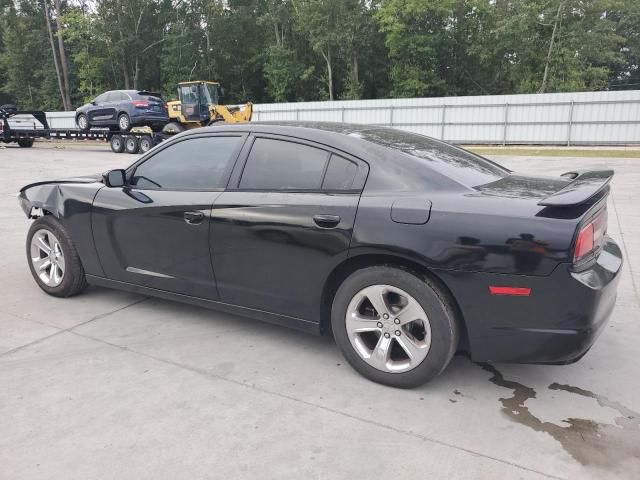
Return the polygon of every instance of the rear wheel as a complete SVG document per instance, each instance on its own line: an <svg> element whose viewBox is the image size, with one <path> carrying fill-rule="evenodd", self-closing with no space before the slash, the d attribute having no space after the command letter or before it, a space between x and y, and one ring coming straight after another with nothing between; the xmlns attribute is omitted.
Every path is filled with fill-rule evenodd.
<svg viewBox="0 0 640 480"><path fill-rule="evenodd" d="M119 127L121 131L128 132L131 127L131 123L128 114L124 113L123 113L118 116L118 127Z"/></svg>
<svg viewBox="0 0 640 480"><path fill-rule="evenodd" d="M153 142L151 137L147 135L146 135L142 137L141 136L139 143L139 152L144 154L145 153L151 149L153 145Z"/></svg>
<svg viewBox="0 0 640 480"><path fill-rule="evenodd" d="M87 116L84 114L80 114L77 118L76 122L79 128L84 131L88 131L91 127L90 123Z"/></svg>
<svg viewBox="0 0 640 480"><path fill-rule="evenodd" d="M20 147L24 148L28 148L32 147L34 143L34 139L19 139L17 142L19 146Z"/></svg>
<svg viewBox="0 0 640 480"><path fill-rule="evenodd" d="M130 135L125 138L125 151L130 154L134 154L138 153L139 144L138 139L136 136Z"/></svg>
<svg viewBox="0 0 640 480"><path fill-rule="evenodd" d="M48 294L59 297L69 297L82 291L87 285L85 273L78 255L69 235L59 221L50 215L46 215L35 220L28 232L26 246L28 260L31 272L38 286Z"/></svg>
<svg viewBox="0 0 640 480"><path fill-rule="evenodd" d="M115 134L111 136L110 143L111 148L114 153L122 153L124 150L124 140L122 136L123 135Z"/></svg>
<svg viewBox="0 0 640 480"><path fill-rule="evenodd" d="M386 266L375 266L356 271L343 282L335 296L332 309L332 328L336 342L347 360L359 373L373 381L395 387L410 388L424 384L442 372L450 361L458 346L459 327L455 312L445 294L434 282L398 268Z"/></svg>

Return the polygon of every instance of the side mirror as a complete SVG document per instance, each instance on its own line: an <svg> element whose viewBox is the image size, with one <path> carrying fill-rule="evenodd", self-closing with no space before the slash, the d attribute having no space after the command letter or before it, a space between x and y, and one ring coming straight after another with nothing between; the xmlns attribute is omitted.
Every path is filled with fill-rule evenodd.
<svg viewBox="0 0 640 480"><path fill-rule="evenodd" d="M96 106L97 104L98 103L94 100L90 102L91 105Z"/></svg>
<svg viewBox="0 0 640 480"><path fill-rule="evenodd" d="M113 187L111 188L119 187L123 187L126 182L126 174L125 170L121 169L115 169L107 172L103 174L103 178L104 184L108 187Z"/></svg>

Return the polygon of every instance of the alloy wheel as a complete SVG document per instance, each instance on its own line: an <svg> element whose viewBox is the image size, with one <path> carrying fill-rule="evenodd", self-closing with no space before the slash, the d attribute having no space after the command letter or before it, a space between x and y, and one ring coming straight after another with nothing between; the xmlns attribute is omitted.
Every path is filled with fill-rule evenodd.
<svg viewBox="0 0 640 480"><path fill-rule="evenodd" d="M431 327L427 315L418 301L402 289L388 285L372 285L361 290L351 299L346 314L346 328L349 339L355 351L368 364L381 371L389 373L403 373L416 367L427 357L431 344Z"/></svg>
<svg viewBox="0 0 640 480"><path fill-rule="evenodd" d="M120 129L124 131L128 130L129 126L129 119L127 115L124 114L119 117L118 122Z"/></svg>
<svg viewBox="0 0 640 480"><path fill-rule="evenodd" d="M33 267L36 274L42 283L50 287L57 287L62 283L65 271L65 259L61 244L57 238L51 231L44 229L40 229L32 236L30 248L30 254Z"/></svg>

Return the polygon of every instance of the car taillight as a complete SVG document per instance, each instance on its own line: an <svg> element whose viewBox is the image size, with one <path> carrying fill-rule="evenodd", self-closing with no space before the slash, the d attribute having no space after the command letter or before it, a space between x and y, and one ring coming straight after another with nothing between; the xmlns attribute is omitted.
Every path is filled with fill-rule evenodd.
<svg viewBox="0 0 640 480"><path fill-rule="evenodd" d="M576 241L573 260L574 264L578 263L590 254L595 252L602 247L607 228L608 216L606 206L588 222L580 228Z"/></svg>
<svg viewBox="0 0 640 480"><path fill-rule="evenodd" d="M150 102L138 100L135 100L131 103L137 108L141 108L148 107Z"/></svg>

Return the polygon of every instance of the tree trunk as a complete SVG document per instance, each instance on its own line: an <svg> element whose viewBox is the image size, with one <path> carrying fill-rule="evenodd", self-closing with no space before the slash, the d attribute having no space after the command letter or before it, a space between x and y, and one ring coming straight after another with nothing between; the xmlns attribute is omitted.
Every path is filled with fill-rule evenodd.
<svg viewBox="0 0 640 480"><path fill-rule="evenodd" d="M549 66L552 54L556 36L559 24L561 17L561 13L564 2L561 1L558 6L556 17L554 23L551 39L545 64L544 72L541 86L538 93L545 93L547 85L548 78Z"/></svg>
<svg viewBox="0 0 640 480"><path fill-rule="evenodd" d="M333 95L333 84L332 69L331 56L331 52L329 48L327 48L327 52L322 51L321 53L324 58L326 62L327 68L328 80L329 100L332 101L334 100Z"/></svg>
<svg viewBox="0 0 640 480"><path fill-rule="evenodd" d="M60 68L58 63L58 59L50 23L48 4L46 0L42 3L44 3L44 11L48 34L53 57L56 74L58 82L59 89L63 105L63 109L66 111L68 110L68 106L66 102L66 98L64 92L63 84L60 72Z"/></svg>
<svg viewBox="0 0 640 480"><path fill-rule="evenodd" d="M62 25L60 17L62 13L60 0L54 0L54 4L56 9L56 20L58 43L59 48L60 62L63 74L64 86L64 93L66 101L66 106L65 110L71 110L72 105L70 95L70 87L68 67L63 37L62 36Z"/></svg>
<svg viewBox="0 0 640 480"><path fill-rule="evenodd" d="M352 70L353 80L356 85L359 85L359 68L357 56L355 49L354 49L352 53Z"/></svg>
<svg viewBox="0 0 640 480"><path fill-rule="evenodd" d="M138 55L136 55L135 60L135 65L133 83L133 89L136 90L138 89L139 73L140 70L139 65L139 59Z"/></svg>
<svg viewBox="0 0 640 480"><path fill-rule="evenodd" d="M130 84L129 82L129 78L127 64L127 59L125 49L124 36L122 30L120 30L120 36L122 52L122 67L123 77L124 89L129 89Z"/></svg>
<svg viewBox="0 0 640 480"><path fill-rule="evenodd" d="M274 21L274 25L273 23L274 29L276 43L276 46L280 47L282 46L282 42L277 22Z"/></svg>

